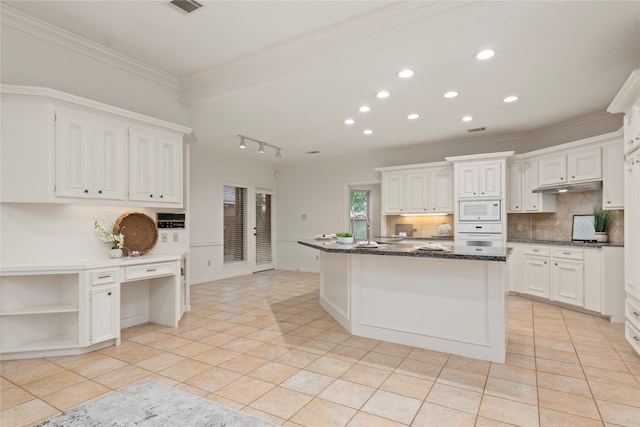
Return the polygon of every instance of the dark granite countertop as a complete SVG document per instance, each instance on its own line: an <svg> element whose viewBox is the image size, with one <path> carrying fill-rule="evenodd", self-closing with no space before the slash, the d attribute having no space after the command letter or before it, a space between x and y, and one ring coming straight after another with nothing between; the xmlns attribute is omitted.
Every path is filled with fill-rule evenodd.
<svg viewBox="0 0 640 427"><path fill-rule="evenodd" d="M565 241L537 240L532 239L507 239L507 243L520 243L539 244L561 246L566 246L589 247L593 248L612 247L622 247L625 245L619 244L615 244L591 242Z"/></svg>
<svg viewBox="0 0 640 427"><path fill-rule="evenodd" d="M448 245L444 245L445 250L441 251L426 251L417 249L418 245L411 243L381 243L381 246L377 248L356 248L350 244L339 244L334 241L300 240L298 243L305 246L327 252L337 253L393 256L401 256L423 258L433 258L467 260L494 261L506 261L512 251L512 248L504 247L471 247Z"/></svg>

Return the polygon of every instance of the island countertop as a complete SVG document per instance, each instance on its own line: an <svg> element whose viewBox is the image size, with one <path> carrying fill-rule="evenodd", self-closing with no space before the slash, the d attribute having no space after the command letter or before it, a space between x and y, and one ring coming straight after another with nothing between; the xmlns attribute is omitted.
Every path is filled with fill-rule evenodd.
<svg viewBox="0 0 640 427"><path fill-rule="evenodd" d="M512 251L512 248L506 247L479 247L444 245L445 249L441 251L429 250L423 250L417 249L421 244L400 242L394 243L382 243L378 248L359 248L349 244L339 244L334 240L298 240L299 244L326 252L336 253L357 254L385 256L397 256L423 258L433 258L467 260L492 261L506 261Z"/></svg>

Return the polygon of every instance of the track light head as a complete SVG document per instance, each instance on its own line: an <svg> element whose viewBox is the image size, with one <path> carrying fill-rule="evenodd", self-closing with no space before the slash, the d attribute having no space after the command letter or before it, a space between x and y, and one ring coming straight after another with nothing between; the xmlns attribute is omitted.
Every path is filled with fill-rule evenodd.
<svg viewBox="0 0 640 427"><path fill-rule="evenodd" d="M282 157L281 152L281 148L277 148L275 157L277 158L281 158Z"/></svg>
<svg viewBox="0 0 640 427"><path fill-rule="evenodd" d="M239 148L244 149L246 148L245 138L243 137L241 137L241 141L239 145Z"/></svg>
<svg viewBox="0 0 640 427"><path fill-rule="evenodd" d="M260 142L262 143L259 143L258 153L263 154L265 153L264 147L264 143Z"/></svg>

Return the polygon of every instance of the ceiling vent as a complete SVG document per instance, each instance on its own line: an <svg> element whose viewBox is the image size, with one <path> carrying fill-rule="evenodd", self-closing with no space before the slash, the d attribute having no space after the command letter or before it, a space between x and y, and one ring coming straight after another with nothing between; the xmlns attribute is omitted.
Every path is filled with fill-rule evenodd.
<svg viewBox="0 0 640 427"><path fill-rule="evenodd" d="M179 9L184 13L189 14L204 6L202 4L194 0L173 0L169 2L169 3Z"/></svg>
<svg viewBox="0 0 640 427"><path fill-rule="evenodd" d="M477 127L479 128L474 128L468 129L469 134L470 133L481 132L486 131L486 127Z"/></svg>

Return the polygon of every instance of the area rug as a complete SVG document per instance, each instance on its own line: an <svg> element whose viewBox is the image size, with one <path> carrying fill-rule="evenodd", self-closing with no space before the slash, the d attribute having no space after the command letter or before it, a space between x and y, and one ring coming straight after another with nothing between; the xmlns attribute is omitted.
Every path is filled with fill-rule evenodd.
<svg viewBox="0 0 640 427"><path fill-rule="evenodd" d="M56 417L40 423L36 427L45 426L49 427L68 426L126 426L163 427L174 426L259 427L275 427L272 424L204 399L152 381L145 381L89 402L63 413Z"/></svg>

